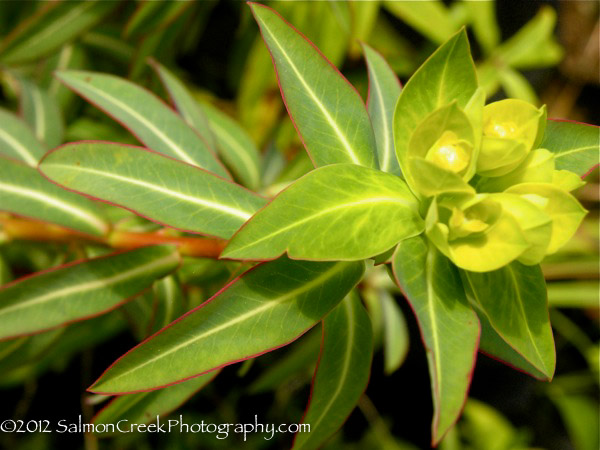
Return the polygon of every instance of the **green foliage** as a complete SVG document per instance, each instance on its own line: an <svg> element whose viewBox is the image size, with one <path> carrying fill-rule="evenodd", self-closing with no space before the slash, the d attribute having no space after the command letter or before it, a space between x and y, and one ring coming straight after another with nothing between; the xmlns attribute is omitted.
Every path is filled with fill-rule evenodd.
<svg viewBox="0 0 600 450"><path fill-rule="evenodd" d="M597 300L597 282L571 282L569 276L598 262L588 248L599 239L589 228L582 178L597 164L600 144L597 126L552 120L519 70L555 65L563 52L552 36L556 16L549 6L503 43L492 2L281 2L274 9L256 2L245 6L231 52L235 55L224 86L208 91L195 85L195 77L176 65L178 55L195 47L209 20L213 2L88 2L48 3L4 38L0 48L3 102L0 119L0 387L26 383L49 370L64 370L71 358L129 328L140 343L114 362L88 390L116 397L92 420L99 425L125 420L142 424L173 412L233 363L247 361L237 373L250 395L273 393L275 409L311 426L311 433L297 433L293 448L345 447L337 431L358 404L372 427L355 448L412 448L394 438L364 393L373 370L372 358L382 348L385 375L400 370L408 350L410 323L400 308L402 293L416 317L429 369L433 403L432 444L445 448L521 448L529 439L490 406L467 398L478 350L541 380L551 381L557 368L553 321L558 345L573 345L594 368L597 345L553 307L591 308ZM597 407L560 377L547 392L577 446L591 449L597 441L575 417L579 409L597 418ZM397 34L389 12L439 46L419 52ZM310 400L303 418L294 401L313 373ZM230 381L224 410L234 417L241 390ZM484 60L473 61L467 27L479 45ZM501 87L511 98L485 103ZM234 101L215 97L219 89L238 93ZM354 70L361 51L365 60L361 75ZM414 73L403 88L396 76ZM402 398L388 394L403 415ZM299 339L289 350L268 353ZM351 83L335 66L346 67ZM0 12L15 13L5 3Z"/></svg>

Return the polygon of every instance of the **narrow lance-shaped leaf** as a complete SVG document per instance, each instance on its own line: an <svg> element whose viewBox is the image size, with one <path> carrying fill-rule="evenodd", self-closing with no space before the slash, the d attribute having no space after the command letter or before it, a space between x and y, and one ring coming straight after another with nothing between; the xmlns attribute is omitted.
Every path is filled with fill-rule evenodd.
<svg viewBox="0 0 600 450"><path fill-rule="evenodd" d="M400 176L400 170L394 149L393 130L393 117L396 104L401 91L401 85L396 75L381 55L366 44L362 45L367 64L369 76L369 93L367 101L368 112L371 119L376 139L380 169Z"/></svg>
<svg viewBox="0 0 600 450"><path fill-rule="evenodd" d="M141 148L109 143L83 142L66 145L48 154L40 164L40 171L53 181L67 188L129 209L154 221L187 231L228 238L267 201L237 185L201 169Z"/></svg>
<svg viewBox="0 0 600 450"><path fill-rule="evenodd" d="M397 370L402 364L407 354L409 345L409 334L405 318L394 297L386 290L382 289L379 296L381 302L382 310L383 328L384 334L383 338L384 352L384 369L386 374L390 374Z"/></svg>
<svg viewBox="0 0 600 450"><path fill-rule="evenodd" d="M4 109L0 109L0 154L19 159L32 166L36 166L39 160L45 152L43 145L38 140L30 128L18 117L12 113Z"/></svg>
<svg viewBox="0 0 600 450"><path fill-rule="evenodd" d="M490 327L484 327L486 334L482 336L481 346L482 350L530 373L538 378L551 379L555 369L555 352L553 336L549 318L545 281L540 266L526 266L518 262L514 262L496 271L481 273L461 271L466 291L480 316L484 316ZM494 333L502 339L495 338ZM533 370L528 369L533 365Z"/></svg>
<svg viewBox="0 0 600 450"><path fill-rule="evenodd" d="M47 3L38 13L15 29L5 40L0 48L0 61L11 65L25 63L46 55L77 36L99 21L116 6L117 2L95 0L95 1Z"/></svg>
<svg viewBox="0 0 600 450"><path fill-rule="evenodd" d="M154 299L154 318L152 326L154 331L159 330L178 317L184 312L183 293L174 276L168 276L156 282L153 287Z"/></svg>
<svg viewBox="0 0 600 450"><path fill-rule="evenodd" d="M409 186L413 187L414 183L408 168L408 145L412 134L418 125L431 113L440 107L456 101L458 107L464 108L477 90L477 81L475 67L470 52L466 33L464 28L436 50L429 58L415 73L403 88L397 103L394 115L394 140L396 153L400 166Z"/></svg>
<svg viewBox="0 0 600 450"><path fill-rule="evenodd" d="M294 259L326 260L360 260L382 253L402 239L419 234L423 229L423 222L418 213L418 205L403 180L396 176L377 170L350 164L335 164L313 170L283 191L263 209L253 216L236 234L222 253L222 257L238 259L274 259L285 252Z"/></svg>
<svg viewBox="0 0 600 450"><path fill-rule="evenodd" d="M369 317L356 292L353 292L325 317L323 324L324 337L320 357L313 381L309 405L302 422L310 425L310 433L297 433L295 439L293 449L318 448L333 434L340 428L354 408L366 388L369 379L373 349L373 335Z"/></svg>
<svg viewBox="0 0 600 450"><path fill-rule="evenodd" d="M260 27L263 38L270 51L276 70L284 101L308 152L316 166L320 166L335 163L352 163L374 168L378 167L375 139L366 109L358 93L330 62L326 60L311 42L293 28L273 10L257 3L248 3Z"/></svg>
<svg viewBox="0 0 600 450"><path fill-rule="evenodd" d="M251 189L255 190L259 188L261 175L260 172L260 154L254 143L243 128L227 115L208 103L204 102L200 106L208 119L210 128L217 142L217 147L221 156L224 161L231 169L238 180Z"/></svg>
<svg viewBox="0 0 600 450"><path fill-rule="evenodd" d="M49 222L94 235L104 235L108 230L108 225L102 216L100 211L94 203L83 197L67 191L56 186L42 177L36 170L21 163L0 157L0 211L7 212Z"/></svg>
<svg viewBox="0 0 600 450"><path fill-rule="evenodd" d="M127 424L144 424L156 420L157 416L164 416L178 408L214 379L219 371L215 371L182 383L159 390L119 396L115 398L94 417L92 421L95 425L104 424L116 424L120 422L124 425L123 429L127 429ZM117 433L97 433L97 437L108 437ZM112 427L106 427L109 431Z"/></svg>
<svg viewBox="0 0 600 450"><path fill-rule="evenodd" d="M135 84L116 76L92 72L70 70L55 74L62 82L125 126L143 143L149 148L205 169L229 179L228 173L202 138L179 116L153 94Z"/></svg>
<svg viewBox="0 0 600 450"><path fill-rule="evenodd" d="M449 11L441 0L430 0L428 1L385 1L385 7L391 12L405 22L436 43L442 43L452 35L456 28Z"/></svg>
<svg viewBox="0 0 600 450"><path fill-rule="evenodd" d="M432 444L436 445L457 420L466 399L475 362L480 330L479 323L465 296L458 271L452 263L423 238L420 236L402 241L398 246L393 259L393 272L397 282L404 292L416 316L426 349L433 393L434 415L432 426Z"/></svg>
<svg viewBox="0 0 600 450"><path fill-rule="evenodd" d="M51 148L55 147L61 144L63 139L64 125L61 111L57 102L48 92L30 81L19 78L21 110L25 121L31 126L38 140L44 143Z"/></svg>
<svg viewBox="0 0 600 450"><path fill-rule="evenodd" d="M179 257L175 248L170 246L152 246L99 258L73 263L12 282L0 290L0 320L3 325L0 331L0 339L38 332L109 311L151 284L154 280L163 276L175 269L179 263Z"/></svg>
<svg viewBox="0 0 600 450"><path fill-rule="evenodd" d="M171 99L183 119L198 132L211 148L216 148L216 143L212 133L209 127L208 120L200 108L197 102L188 90L182 81L177 78L174 74L165 67L154 60L150 58L149 63L157 73L168 92Z"/></svg>
<svg viewBox="0 0 600 450"><path fill-rule="evenodd" d="M202 374L223 366L259 355L289 343L313 326L347 294L361 278L365 264L358 262L319 263L282 259L262 264L246 272L206 302L163 329L118 359L90 388L92 392L117 394L158 388Z"/></svg>
<svg viewBox="0 0 600 450"><path fill-rule="evenodd" d="M585 176L590 171L599 164L600 154L600 128L596 126L573 122L553 120L548 120L546 127L543 142L540 144L542 148L549 150L555 154L555 159L556 169L561 170L569 170L581 176Z"/></svg>

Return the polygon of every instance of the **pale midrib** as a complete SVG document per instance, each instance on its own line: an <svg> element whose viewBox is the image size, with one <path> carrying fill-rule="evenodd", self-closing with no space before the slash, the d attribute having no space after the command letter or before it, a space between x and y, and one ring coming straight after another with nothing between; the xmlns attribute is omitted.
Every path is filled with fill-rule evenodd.
<svg viewBox="0 0 600 450"><path fill-rule="evenodd" d="M161 193L180 200L210 208L234 216L247 220L254 214L217 203L197 197L193 197L189 195L143 181L128 177L85 167L78 166L74 167L69 165L48 163L47 166L73 171L77 173L85 172L131 184L143 187L153 191Z"/></svg>
<svg viewBox="0 0 600 450"><path fill-rule="evenodd" d="M540 361L545 367L545 363L536 344L536 340L532 334L529 326L528 325L527 316L525 312L523 301L520 292L518 288L519 285L515 276L513 269L509 266L507 266L507 269L515 286L515 290L518 301L519 309L525 323L525 328L530 338L530 341Z"/></svg>
<svg viewBox="0 0 600 450"><path fill-rule="evenodd" d="M589 146L579 147L577 148L558 153L557 155L555 152L555 159L557 159L569 154L576 153L589 150L592 150L598 147L591 145Z"/></svg>
<svg viewBox="0 0 600 450"><path fill-rule="evenodd" d="M323 409L321 414L318 419L312 422L312 428L316 429L340 394L344 385L344 382L347 378L351 359L352 345L354 341L355 331L354 324L355 326L355 319L354 310L350 304L350 301L344 300L344 308L348 317L348 336L343 367L342 368L341 375L335 391L326 405Z"/></svg>
<svg viewBox="0 0 600 450"><path fill-rule="evenodd" d="M394 203L408 205L407 201L391 197L375 197L354 201L356 202L343 203L330 208L326 208L284 227L278 229L274 232L253 241L247 245L235 248L232 252L238 252L241 250L252 247L265 240L270 239L279 234L283 233L304 223L310 221L319 217L339 210L371 203Z"/></svg>
<svg viewBox="0 0 600 450"><path fill-rule="evenodd" d="M107 287L136 276L140 274L160 267L169 265L177 262L178 258L176 253L172 253L167 256L135 268L117 274L107 278L92 281L78 285L70 286L66 288L51 292L47 294L24 301L5 308L0 309L0 316L16 311L44 303L59 297L64 297L93 290L103 287Z"/></svg>
<svg viewBox="0 0 600 450"><path fill-rule="evenodd" d="M9 184L0 182L0 190L4 190L21 196L38 200L44 202L48 207L48 205L78 217L102 233L106 231L107 227L105 223L96 217L76 207L56 198L51 197L43 193L19 186Z"/></svg>
<svg viewBox="0 0 600 450"><path fill-rule="evenodd" d="M140 369L150 364L195 342L231 327L250 318L274 307L290 299L298 296L321 284L348 266L344 263L336 263L333 267L309 282L277 298L266 301L264 305L254 309L206 331L169 349L164 350L159 354L128 370L117 375L107 382L112 382ZM211 301L216 301L219 299L215 299Z"/></svg>
<svg viewBox="0 0 600 450"><path fill-rule="evenodd" d="M63 70L67 68L74 50L74 46L71 44L63 47L60 53L59 60L56 67L55 71ZM60 86L60 82L56 77L52 77L48 91L55 94Z"/></svg>
<svg viewBox="0 0 600 450"><path fill-rule="evenodd" d="M210 121L210 125L214 130L221 138L229 144L230 148L232 148L239 157L244 161L246 169L249 170L251 178L254 182L258 182L259 176L256 165L241 145L239 145L237 141L230 136L226 129L214 121Z"/></svg>
<svg viewBox="0 0 600 450"><path fill-rule="evenodd" d="M82 89L91 91L93 93L109 102L111 102L120 108L139 122L162 141L186 162L191 164L200 166L206 169L211 169L202 165L193 159L173 141L159 129L155 127L152 123L133 109L113 96L105 94L104 92L89 84L83 84ZM151 147L153 147L149 143L145 143Z"/></svg>
<svg viewBox="0 0 600 450"><path fill-rule="evenodd" d="M67 24L74 20L77 16L81 14L92 5L95 3L90 1L88 2L84 2L79 9L74 9L70 12L62 17L61 20L56 21L53 25L46 28L43 32L36 35L30 40L28 42L29 46L36 45L38 41L46 37L46 35L50 35L63 27L65 23Z"/></svg>
<svg viewBox="0 0 600 450"><path fill-rule="evenodd" d="M353 149L333 118L307 83L295 65L270 29L269 29L263 21L263 27L271 36L273 40L280 50L290 65L292 69L309 95L321 111L329 124L331 126L343 145L350 157L353 163L357 164L361 164Z"/></svg>
<svg viewBox="0 0 600 450"><path fill-rule="evenodd" d="M0 139L4 140L10 146L19 154L25 159L27 163L34 166L37 165L37 161L33 155L27 150L28 149L1 128L0 130Z"/></svg>
<svg viewBox="0 0 600 450"><path fill-rule="evenodd" d="M384 160L382 163L381 170L386 171L389 169L391 156L391 148L389 136L389 130L387 120L385 105L383 95L380 84L378 81L379 80L377 76L373 70L372 72L374 80L373 85L379 99L379 103L381 112L381 123L383 127L383 131L384 139L383 146Z"/></svg>
<svg viewBox="0 0 600 450"><path fill-rule="evenodd" d="M34 109L35 121L35 126L36 134L37 138L44 142L45 142L46 132L45 116L44 107L44 103L40 92L36 86L31 92Z"/></svg>

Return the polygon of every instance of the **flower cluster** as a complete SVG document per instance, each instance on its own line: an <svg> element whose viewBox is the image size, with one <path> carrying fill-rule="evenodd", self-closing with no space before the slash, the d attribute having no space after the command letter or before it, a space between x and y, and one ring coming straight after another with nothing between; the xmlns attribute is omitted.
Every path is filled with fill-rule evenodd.
<svg viewBox="0 0 600 450"><path fill-rule="evenodd" d="M471 271L482 272L495 270L515 260L528 265L538 264L547 254L554 253L572 237L587 212L569 192L584 184L577 175L565 170L556 170L554 153L539 147L543 139L546 121L546 107L537 108L527 102L511 99L495 102L484 106L484 94L479 89L463 109L454 102L438 108L421 121L412 134L408 147L408 167L403 168L406 180L422 202L426 219L426 235L433 244L459 267Z"/></svg>

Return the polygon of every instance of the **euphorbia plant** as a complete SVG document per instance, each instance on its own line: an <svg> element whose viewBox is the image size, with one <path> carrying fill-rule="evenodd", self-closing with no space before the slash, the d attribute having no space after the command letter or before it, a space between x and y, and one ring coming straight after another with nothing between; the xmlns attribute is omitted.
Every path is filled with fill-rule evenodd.
<svg viewBox="0 0 600 450"><path fill-rule="evenodd" d="M322 321L324 337L310 402L303 421L312 425L311 434L298 434L295 447L317 448L344 422L367 385L373 349L371 322L356 289L368 265L384 263L414 310L427 352L435 410L431 439L436 445L457 420L466 398L478 349L540 379L551 380L555 364L554 344L547 311L546 290L539 264L545 255L556 252L573 235L586 212L569 192L583 184L580 178L597 162L598 132L585 125L547 121L545 109L511 98L486 105L484 91L479 88L466 34L461 30L440 47L401 90L397 78L380 55L364 44L370 80L367 104L337 69L306 39L270 8L249 4L271 54L287 110L316 168L269 200L231 180L256 190L258 154L243 150L227 130L232 125L209 106L199 106L173 74L153 62L179 113L173 112L150 93L118 77L93 72L63 71L56 75L61 82L126 125L148 149L107 142L73 142L46 153L38 167L43 176L67 190L121 206L151 220L179 230L213 236L205 255L246 262L250 267L202 305L170 323L117 360L89 389L92 393L136 395L198 377L179 387L182 398L209 382L220 367L258 356L289 343ZM153 246L88 261L16 282L0 291L0 319L11 325L2 328L2 339L34 333L104 312L176 268L179 254L197 254L203 246L183 238L167 240L180 247ZM108 233L108 224L95 204L40 179L29 185L32 168L8 161L0 189L14 196L2 208L96 235L101 243L116 247L128 241L122 232ZM24 158L30 165L44 151L40 149ZM48 210L31 211L45 203ZM219 146L220 159L211 149Z"/></svg>

